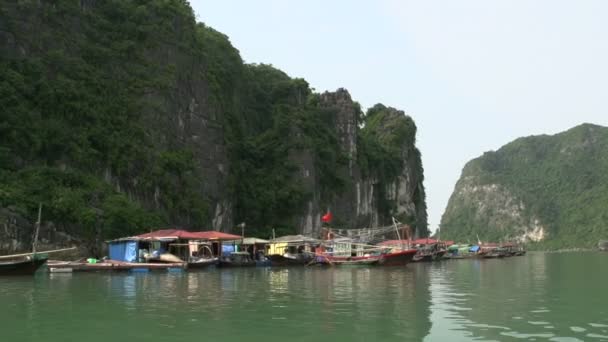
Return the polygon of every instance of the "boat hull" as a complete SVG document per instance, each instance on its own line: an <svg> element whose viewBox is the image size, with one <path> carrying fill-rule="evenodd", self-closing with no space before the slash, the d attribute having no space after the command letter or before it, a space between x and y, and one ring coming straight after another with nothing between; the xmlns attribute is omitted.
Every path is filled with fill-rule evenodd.
<svg viewBox="0 0 608 342"><path fill-rule="evenodd" d="M440 252L436 252L427 254L418 254L414 256L413 261L418 262L430 262L439 260L443 259L445 254L446 254L446 251L438 251Z"/></svg>
<svg viewBox="0 0 608 342"><path fill-rule="evenodd" d="M337 256L325 256L323 257L325 261L324 264L332 266L363 266L378 265L382 257L381 255L376 255L374 256L336 257Z"/></svg>
<svg viewBox="0 0 608 342"><path fill-rule="evenodd" d="M175 269L183 269L187 268L187 263L136 263L124 262L113 260L106 260L106 261L93 264L82 262L53 262L48 264L50 272L54 273L73 272L118 272L135 270L158 271L167 271Z"/></svg>
<svg viewBox="0 0 608 342"><path fill-rule="evenodd" d="M25 258L17 260L13 260L5 261L0 262L0 276L9 275L32 275L43 265L47 262L47 258L38 256L34 258Z"/></svg>
<svg viewBox="0 0 608 342"><path fill-rule="evenodd" d="M387 266L402 266L412 261L416 253L416 250L407 250L391 253L383 254L381 258L378 263L378 265Z"/></svg>
<svg viewBox="0 0 608 342"><path fill-rule="evenodd" d="M217 265L218 267L225 268L245 267L253 267L257 266L255 261L243 262L236 262L230 261L220 260Z"/></svg>
<svg viewBox="0 0 608 342"><path fill-rule="evenodd" d="M200 269L207 268L211 266L217 265L219 261L217 257L212 259L207 259L195 261L192 261L188 262L188 269Z"/></svg>
<svg viewBox="0 0 608 342"><path fill-rule="evenodd" d="M296 266L303 266L311 262L313 259L312 257L292 258L288 258L281 255L269 255L270 262L271 266L275 267Z"/></svg>

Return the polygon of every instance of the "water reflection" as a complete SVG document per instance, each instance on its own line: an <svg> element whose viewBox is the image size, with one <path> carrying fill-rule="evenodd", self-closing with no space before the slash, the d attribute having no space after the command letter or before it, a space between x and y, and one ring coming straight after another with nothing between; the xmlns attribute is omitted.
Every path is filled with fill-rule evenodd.
<svg viewBox="0 0 608 342"><path fill-rule="evenodd" d="M592 254L533 254L526 257L503 260L456 260L442 263L413 264L403 268L311 268L209 270L175 274L160 273L140 274L80 274L5 280L0 278L0 321L14 329L8 329L3 338L9 341L35 340L64 341L86 336L87 342L121 340L128 335L131 341L167 340L176 341L208 340L237 341L243 340L290 341L330 340L335 341L466 341L470 340L499 341L509 340L592 341L608 340L608 299L604 294L608 274L602 271L606 255Z"/></svg>
<svg viewBox="0 0 608 342"><path fill-rule="evenodd" d="M588 308L598 307L597 299L606 302L606 296L593 285L581 280L586 272L579 266L597 260L595 256L570 254L566 255L534 253L527 257L502 260L457 260L428 266L431 277L431 318L433 325L430 333L425 340L432 341L448 338L452 341L481 340L504 340L510 338L529 340L548 339L557 341L588 340L590 336L586 329L571 325L565 322L578 322L582 325L593 316L604 319L608 318L601 310L595 315ZM595 278L602 278L604 282L608 280L607 273L599 277L596 272ZM601 339L595 331L594 337Z"/></svg>

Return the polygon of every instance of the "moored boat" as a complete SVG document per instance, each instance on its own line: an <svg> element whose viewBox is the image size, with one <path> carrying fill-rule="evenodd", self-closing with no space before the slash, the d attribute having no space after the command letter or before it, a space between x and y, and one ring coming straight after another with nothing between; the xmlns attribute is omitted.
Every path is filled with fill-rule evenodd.
<svg viewBox="0 0 608 342"><path fill-rule="evenodd" d="M215 257L207 258L201 258L191 257L188 261L188 269L196 269L205 268L210 266L217 265L219 261L219 258Z"/></svg>
<svg viewBox="0 0 608 342"><path fill-rule="evenodd" d="M302 266L307 264L314 260L314 255L307 253L298 253L296 254L289 254L279 255L277 254L269 255L268 258L270 261L270 265L274 267L291 266Z"/></svg>
<svg viewBox="0 0 608 342"><path fill-rule="evenodd" d="M506 257L511 256L511 252L506 248L502 247L498 247L491 250L486 253L483 254L483 258L502 258Z"/></svg>
<svg viewBox="0 0 608 342"><path fill-rule="evenodd" d="M256 261L252 260L248 252L233 252L226 256L219 259L218 267L226 268L233 267L256 267Z"/></svg>
<svg viewBox="0 0 608 342"><path fill-rule="evenodd" d="M317 251L316 247L320 244L319 240L307 236L299 235L289 235L271 239L266 246L267 250L265 254L270 261L270 265L274 267L295 266L302 266L314 261L315 251Z"/></svg>
<svg viewBox="0 0 608 342"><path fill-rule="evenodd" d="M32 275L42 266L47 262L48 256L45 254L34 254L20 257L10 258L6 260L0 260L0 276L7 275Z"/></svg>
<svg viewBox="0 0 608 342"><path fill-rule="evenodd" d="M406 264L412 261L417 252L415 249L410 249L406 250L402 250L389 252L381 254L381 258L378 264L384 266L401 266Z"/></svg>
<svg viewBox="0 0 608 342"><path fill-rule="evenodd" d="M187 268L188 264L184 262L178 263L154 263L132 262L127 262L108 259L99 261L96 260L92 262L88 261L74 261L70 262L54 261L49 261L48 266L50 272L53 273L76 272L90 272L111 271L115 272L126 271L160 271L183 270Z"/></svg>
<svg viewBox="0 0 608 342"><path fill-rule="evenodd" d="M416 255L414 256L413 261L420 262L428 262L442 260L446 253L447 253L447 249L445 243L441 241L428 238L423 239L418 239L411 242L417 251Z"/></svg>
<svg viewBox="0 0 608 342"><path fill-rule="evenodd" d="M324 264L332 266L363 266L378 265L383 257L380 255L374 255L356 256L350 257L338 256L324 255L320 255L321 258L324 259Z"/></svg>

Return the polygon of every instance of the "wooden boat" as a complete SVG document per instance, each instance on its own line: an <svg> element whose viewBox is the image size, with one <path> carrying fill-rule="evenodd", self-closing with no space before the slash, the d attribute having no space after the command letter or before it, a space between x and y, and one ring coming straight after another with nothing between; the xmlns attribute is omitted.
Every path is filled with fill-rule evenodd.
<svg viewBox="0 0 608 342"><path fill-rule="evenodd" d="M17 258L5 260L0 260L0 276L7 275L32 275L43 265L47 262L48 256L45 254L34 254Z"/></svg>
<svg viewBox="0 0 608 342"><path fill-rule="evenodd" d="M425 251L419 250L415 256L413 257L413 261L418 262L428 262L437 261L443 259L447 251L443 250L433 251Z"/></svg>
<svg viewBox="0 0 608 342"><path fill-rule="evenodd" d="M406 264L412 261L417 252L415 249L396 251L381 254L381 258L377 265L388 266L401 266Z"/></svg>
<svg viewBox="0 0 608 342"><path fill-rule="evenodd" d="M5 275L32 275L43 265L47 262L49 253L68 251L76 248L69 248L49 251L41 252L37 252L36 248L37 244L41 221L42 208L42 204L39 204L38 215L34 237L32 244L32 252L30 253L17 254L4 256L0 256L0 276Z"/></svg>
<svg viewBox="0 0 608 342"><path fill-rule="evenodd" d="M499 247L491 250L486 253L483 254L483 258L502 258L506 257L511 256L511 252L507 249Z"/></svg>
<svg viewBox="0 0 608 342"><path fill-rule="evenodd" d="M205 268L210 266L217 265L219 261L219 258L215 257L211 258L199 258L191 257L188 262L188 268L191 269L196 269Z"/></svg>
<svg viewBox="0 0 608 342"><path fill-rule="evenodd" d="M305 265L309 263L314 259L314 255L307 253L297 253L299 254L269 255L270 262L271 266L277 267L290 266L301 266Z"/></svg>
<svg viewBox="0 0 608 342"><path fill-rule="evenodd" d="M48 264L49 271L53 273L64 272L88 272L111 271L128 271L132 270L159 271L168 271L172 269L187 269L188 263L134 263L107 259L100 262L92 263L84 261L65 262L59 261L49 261Z"/></svg>
<svg viewBox="0 0 608 342"><path fill-rule="evenodd" d="M228 256L220 259L217 266L225 268L234 267L252 267L256 266L256 261L252 260L248 252L233 252Z"/></svg>
<svg viewBox="0 0 608 342"><path fill-rule="evenodd" d="M375 265L379 264L381 259L382 259L382 255L369 255L349 257L337 256L325 255L321 255L325 262L323 264L334 266L364 266Z"/></svg>

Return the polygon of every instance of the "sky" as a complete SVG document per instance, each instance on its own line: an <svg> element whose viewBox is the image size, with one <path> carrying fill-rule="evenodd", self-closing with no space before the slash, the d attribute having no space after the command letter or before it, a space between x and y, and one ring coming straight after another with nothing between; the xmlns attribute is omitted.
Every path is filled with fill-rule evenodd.
<svg viewBox="0 0 608 342"><path fill-rule="evenodd" d="M417 144L422 153L430 230L435 230L464 165L470 160L522 136L558 133L585 122L608 126L608 19L608 1L508 0L411 1L407 0L313 0L301 1L277 0L190 0L198 20L227 35L247 63L269 63L292 76L306 79L317 92L332 91L343 86L365 108L381 103L403 110L414 119L418 127Z"/></svg>

